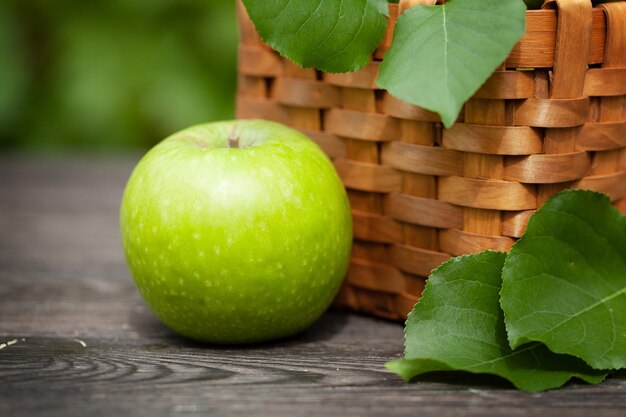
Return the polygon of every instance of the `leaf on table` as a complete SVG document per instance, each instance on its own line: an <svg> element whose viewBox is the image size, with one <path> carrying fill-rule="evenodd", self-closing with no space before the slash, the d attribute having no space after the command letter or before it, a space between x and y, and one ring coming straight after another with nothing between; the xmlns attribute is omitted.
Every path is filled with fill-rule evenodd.
<svg viewBox="0 0 626 417"><path fill-rule="evenodd" d="M554 354L540 343L526 345L516 350L510 349L507 339L503 314L499 304L499 294L501 286L501 271L507 254L490 251L486 251L479 254L454 258L433 271L420 300L408 318L405 331L405 359L388 362L387 367L407 380L424 373L434 371L456 370L497 375L511 381L517 388L528 391L537 391L559 387L574 376L591 383L598 383L604 379L605 373L591 369L582 361L571 356Z"/></svg>
<svg viewBox="0 0 626 417"><path fill-rule="evenodd" d="M312 67L331 73L353 71L360 69L370 61L372 53L380 42L387 28L388 4L387 0L318 0L314 1L268 0L243 0L249 15L264 42L294 62L305 68Z"/></svg>
<svg viewBox="0 0 626 417"><path fill-rule="evenodd" d="M478 89L504 60L525 31L525 6L522 0L451 0L441 6L416 6L403 13L397 21L393 41L381 65L377 84L399 98L439 114L445 126L450 127L455 121L463 105Z"/></svg>
<svg viewBox="0 0 626 417"><path fill-rule="evenodd" d="M531 341L539 341L548 346L552 351L577 356L596 369L618 369L626 366L626 322L626 217L611 205L609 198L603 194L590 191L572 190L560 193L547 202L530 220L525 234L512 248L504 266L501 304L505 313L510 345L516 347Z"/></svg>

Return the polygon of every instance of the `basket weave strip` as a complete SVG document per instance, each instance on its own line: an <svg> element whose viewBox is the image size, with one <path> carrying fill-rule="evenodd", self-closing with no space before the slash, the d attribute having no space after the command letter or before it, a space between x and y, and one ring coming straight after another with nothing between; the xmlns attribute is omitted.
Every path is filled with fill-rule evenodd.
<svg viewBox="0 0 626 417"><path fill-rule="evenodd" d="M609 3L593 9L589 0L560 0L547 2L548 9L526 12L527 32L504 63L465 105L460 118L451 129L443 129L437 115L398 99L379 89L375 83L381 58L390 45L398 9L390 5L390 23L386 35L369 64L359 72L332 75L300 67L284 59L261 42L241 3L238 7L241 34L237 115L241 118L263 118L283 122L309 135L332 159L348 191L354 218L354 242L351 266L336 303L389 319L403 319L415 304L432 269L451 257L488 249L507 250L521 236L532 213L553 194L565 188L584 188L606 192L619 209L626 212L626 11L626 2Z"/></svg>

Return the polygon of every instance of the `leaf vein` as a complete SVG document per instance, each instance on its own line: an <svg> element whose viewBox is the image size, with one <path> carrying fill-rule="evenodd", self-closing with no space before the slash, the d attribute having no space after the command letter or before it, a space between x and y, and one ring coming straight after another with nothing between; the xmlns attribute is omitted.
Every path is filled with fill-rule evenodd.
<svg viewBox="0 0 626 417"><path fill-rule="evenodd" d="M356 40L362 29L364 24L367 12L367 8L368 2L364 0L364 6L363 10L361 14L361 18L359 27L353 36L351 36L351 40L346 44L346 46L336 53L329 56L320 62L324 63L346 51L351 44Z"/></svg>
<svg viewBox="0 0 626 417"><path fill-rule="evenodd" d="M448 51L448 32L447 28L446 7L446 3L441 6L442 10L443 21L444 43L444 76L446 88L449 84L449 74Z"/></svg>
<svg viewBox="0 0 626 417"><path fill-rule="evenodd" d="M326 44L339 26L339 22L341 18L341 12L343 8L344 0L340 0L339 6L339 10L337 14L337 17L335 21L331 30L326 37L326 38L321 41L311 52L312 53L316 51Z"/></svg>
<svg viewBox="0 0 626 417"><path fill-rule="evenodd" d="M555 325L551 328L542 333L540 337L542 337L568 322L574 318L579 318L579 316L599 306L604 305L610 300L626 293L626 287L621 290L615 293L601 299L595 303L573 314L566 319Z"/></svg>
<svg viewBox="0 0 626 417"><path fill-rule="evenodd" d="M296 31L293 36L297 39L298 36L303 27L310 21L317 12L321 6L324 0L319 0L319 2L316 8L315 9L309 16L300 26Z"/></svg>
<svg viewBox="0 0 626 417"><path fill-rule="evenodd" d="M497 362L505 360L520 354L539 347L542 345L539 343L534 343L525 348L518 349L513 351L509 354L487 361L483 362L482 364L494 364ZM480 364L474 364L476 365L471 365L466 368L469 368L475 367L481 365L481 364Z"/></svg>

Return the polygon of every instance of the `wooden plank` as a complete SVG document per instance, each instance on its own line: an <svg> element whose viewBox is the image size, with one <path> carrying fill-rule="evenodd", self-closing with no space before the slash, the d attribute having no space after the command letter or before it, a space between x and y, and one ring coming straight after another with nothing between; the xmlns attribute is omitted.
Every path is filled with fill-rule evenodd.
<svg viewBox="0 0 626 417"><path fill-rule="evenodd" d="M567 388L534 395L519 392L497 378L452 374L425 377L415 384L406 384L382 367L387 360L402 356L402 324L336 311L327 313L318 323L298 336L275 342L243 347L219 347L195 343L179 337L163 326L141 302L126 269L119 242L117 212L123 186L137 158L23 157L0 155L0 343L16 341L0 350L0 416L182 416L205 415L232 416L411 416L459 416L623 416L623 406L626 402L626 371L618 372L598 386L571 383Z"/></svg>

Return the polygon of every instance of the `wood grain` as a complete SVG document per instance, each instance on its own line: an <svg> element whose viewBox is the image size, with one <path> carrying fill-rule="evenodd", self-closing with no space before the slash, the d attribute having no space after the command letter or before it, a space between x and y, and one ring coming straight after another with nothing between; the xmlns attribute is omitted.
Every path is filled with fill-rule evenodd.
<svg viewBox="0 0 626 417"><path fill-rule="evenodd" d="M570 384L566 389L532 395L519 392L497 379L456 374L439 374L409 385L384 370L385 361L402 355L402 325L338 311L328 312L316 325L296 337L271 343L237 348L201 345L179 337L163 326L142 303L127 272L120 246L117 216L123 186L137 157L25 157L0 154L0 344L16 340L0 350L0 416L70 417L75 416L296 416L486 416L623 416L623 406L626 402L626 373L620 372L599 385Z"/></svg>

